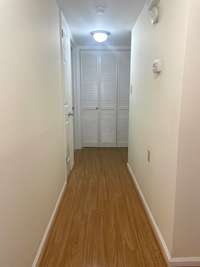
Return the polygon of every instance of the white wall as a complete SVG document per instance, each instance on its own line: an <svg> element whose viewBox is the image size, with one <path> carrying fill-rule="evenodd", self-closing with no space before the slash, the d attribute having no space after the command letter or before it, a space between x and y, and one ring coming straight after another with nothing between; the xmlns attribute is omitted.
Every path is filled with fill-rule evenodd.
<svg viewBox="0 0 200 267"><path fill-rule="evenodd" d="M134 172L143 193L171 254L173 250L173 230L175 205L178 138L180 111L180 105L182 89L183 66L185 51L185 43L187 35L187 24L188 0L175 0L170 4L168 0L161 0L160 5L160 22L156 25L151 24L148 12L146 6L143 10L132 32L132 75L131 79L133 92L130 98L130 121L129 144L129 162ZM152 67L153 59L161 58L163 61L163 72L159 77L155 77L152 72ZM151 163L147 162L147 150L151 150Z"/></svg>
<svg viewBox="0 0 200 267"><path fill-rule="evenodd" d="M178 256L193 257L200 257L200 175L200 126L199 122L200 108L200 54L199 50L200 46L200 18L199 14L200 8L200 0L190 0L190 15L188 31L186 55L185 60L185 66L183 84L183 91L181 115L179 143L179 154L177 180L176 211L175 218L174 241L174 255Z"/></svg>
<svg viewBox="0 0 200 267"><path fill-rule="evenodd" d="M7 267L26 267L31 266L40 242L55 205L56 200L65 180L64 159L64 139L63 94L60 83L60 52L59 29L59 18L55 0L1 0L0 5L0 34L1 38L0 47L0 110L0 198L0 266Z"/></svg>

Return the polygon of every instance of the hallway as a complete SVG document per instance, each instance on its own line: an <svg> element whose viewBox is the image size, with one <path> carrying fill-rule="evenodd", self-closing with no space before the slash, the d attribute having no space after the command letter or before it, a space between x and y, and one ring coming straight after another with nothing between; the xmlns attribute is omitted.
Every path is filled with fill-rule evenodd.
<svg viewBox="0 0 200 267"><path fill-rule="evenodd" d="M75 166L69 178L68 184L56 218L39 264L40 267L143 267L165 267L166 265L152 231L126 166L127 160L127 149L107 148L93 148L77 151L75 157Z"/></svg>

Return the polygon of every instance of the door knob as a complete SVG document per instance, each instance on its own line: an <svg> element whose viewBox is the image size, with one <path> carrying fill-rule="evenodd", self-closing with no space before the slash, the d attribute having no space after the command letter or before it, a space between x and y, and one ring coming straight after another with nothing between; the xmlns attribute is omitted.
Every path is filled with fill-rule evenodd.
<svg viewBox="0 0 200 267"><path fill-rule="evenodd" d="M70 117L74 116L74 113L70 112L69 114L68 112L68 117Z"/></svg>

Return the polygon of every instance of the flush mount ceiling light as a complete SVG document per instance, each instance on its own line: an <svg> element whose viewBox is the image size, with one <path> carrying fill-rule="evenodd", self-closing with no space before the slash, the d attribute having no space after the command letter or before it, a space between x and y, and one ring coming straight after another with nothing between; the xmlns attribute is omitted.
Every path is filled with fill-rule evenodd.
<svg viewBox="0 0 200 267"><path fill-rule="evenodd" d="M95 32L91 32L91 34L96 42L101 43L106 42L110 34L110 32L104 31L93 31Z"/></svg>

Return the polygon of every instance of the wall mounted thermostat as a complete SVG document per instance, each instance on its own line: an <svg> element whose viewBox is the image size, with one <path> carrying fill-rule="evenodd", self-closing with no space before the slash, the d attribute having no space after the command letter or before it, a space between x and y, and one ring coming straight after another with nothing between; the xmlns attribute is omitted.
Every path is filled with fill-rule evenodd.
<svg viewBox="0 0 200 267"><path fill-rule="evenodd" d="M162 60L161 59L157 59L155 60L154 61L152 66L152 70L154 74L160 74L162 71L163 63L162 65Z"/></svg>

